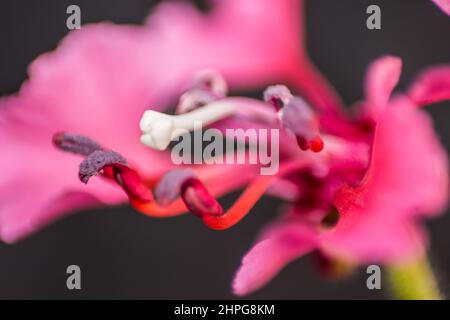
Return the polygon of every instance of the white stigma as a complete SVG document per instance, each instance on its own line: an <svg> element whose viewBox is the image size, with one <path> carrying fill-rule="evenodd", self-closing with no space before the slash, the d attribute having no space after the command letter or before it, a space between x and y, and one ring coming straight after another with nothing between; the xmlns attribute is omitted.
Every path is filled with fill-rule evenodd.
<svg viewBox="0 0 450 320"><path fill-rule="evenodd" d="M229 99L218 100L198 109L179 115L171 115L151 110L145 111L140 121L140 130L142 131L141 142L148 147L159 150L165 150L169 146L170 142L187 132L190 132L198 128L198 122L204 127L232 115L241 115L253 118L260 121L267 121L271 123L278 120L275 112L264 103L256 100L245 98L227 98Z"/></svg>
<svg viewBox="0 0 450 320"><path fill-rule="evenodd" d="M159 150L165 150L168 146L172 138L173 133L174 129L174 121L173 116L158 112L150 110L144 112L144 114L141 119L140 124L140 128L143 134L141 136L141 142L145 145L151 148Z"/></svg>

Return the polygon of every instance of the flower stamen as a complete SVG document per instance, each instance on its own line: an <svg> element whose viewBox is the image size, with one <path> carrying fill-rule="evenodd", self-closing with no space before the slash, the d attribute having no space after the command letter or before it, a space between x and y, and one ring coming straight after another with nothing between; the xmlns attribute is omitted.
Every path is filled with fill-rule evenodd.
<svg viewBox="0 0 450 320"><path fill-rule="evenodd" d="M104 170L111 169L115 180L122 188L128 196L131 201L143 203L147 203L154 202L154 198L151 191L142 180L136 171L126 166L118 164L105 168Z"/></svg>
<svg viewBox="0 0 450 320"><path fill-rule="evenodd" d="M142 180L137 172L127 166L126 159L116 152L104 149L97 143L89 138L77 134L61 132L63 133L58 133L53 136L53 142L56 147L61 150L85 156L79 167L79 178L83 183L87 184L90 178L99 174L114 181L121 186L131 200L136 203L145 203L153 201L153 195Z"/></svg>
<svg viewBox="0 0 450 320"><path fill-rule="evenodd" d="M324 146L324 142L320 136L319 125L319 120L315 113L305 101L299 97L295 97L290 99L284 108L279 111L280 118L284 127L288 129L295 134L299 147L305 151L310 149L314 152L321 152Z"/></svg>
<svg viewBox="0 0 450 320"><path fill-rule="evenodd" d="M202 107L214 101L225 98L228 91L228 87L225 79L217 70L208 69L201 71L195 76L191 86L180 98L176 110L176 114L182 114Z"/></svg>
<svg viewBox="0 0 450 320"><path fill-rule="evenodd" d="M264 194L276 179L293 171L299 170L310 164L308 159L304 159L304 161L294 161L287 163L281 167L277 175L265 176L260 176L253 181L245 190L231 208L221 215L203 215L203 222L210 228L216 230L222 230L230 228L242 220L250 211L256 203Z"/></svg>
<svg viewBox="0 0 450 320"><path fill-rule="evenodd" d="M315 113L307 103L302 99L298 97L294 97L286 86L282 85L274 85L267 88L264 93L264 101L273 105L279 116L284 127L288 129L295 134L299 147L305 151L310 149L314 152L321 152L325 144L319 134L319 120Z"/></svg>
<svg viewBox="0 0 450 320"><path fill-rule="evenodd" d="M264 92L263 97L265 102L270 103L272 104L277 112L281 110L293 97L293 96L288 88L284 85L275 85L273 86L269 86Z"/></svg>
<svg viewBox="0 0 450 320"><path fill-rule="evenodd" d="M97 150L88 155L81 163L79 167L79 178L83 183L87 184L90 178L102 172L103 169L108 166L119 165L126 166L126 160L119 154L113 151Z"/></svg>
<svg viewBox="0 0 450 320"><path fill-rule="evenodd" d="M223 210L219 203L216 200L209 192L200 180L198 179L193 171L189 169L183 169L181 170L173 170L162 177L155 189L155 199L159 205L166 207L175 201L180 196L188 209L194 214L200 217L204 215L218 215L222 214Z"/></svg>
<svg viewBox="0 0 450 320"><path fill-rule="evenodd" d="M85 156L89 155L95 151L103 149L98 143L84 136L72 133L64 132L60 132L55 134L54 134L52 139L55 146L59 149L63 151L77 154Z"/></svg>
<svg viewBox="0 0 450 320"><path fill-rule="evenodd" d="M181 194L181 187L185 181L190 178L195 177L194 171L190 169L176 169L170 171L161 178L157 184L154 190L154 194L156 202L160 205L166 207L173 203Z"/></svg>
<svg viewBox="0 0 450 320"><path fill-rule="evenodd" d="M184 202L189 210L196 215L200 217L213 216L219 216L223 213L223 209L217 201L208 191L198 178L191 177L184 182L181 187L181 196Z"/></svg>

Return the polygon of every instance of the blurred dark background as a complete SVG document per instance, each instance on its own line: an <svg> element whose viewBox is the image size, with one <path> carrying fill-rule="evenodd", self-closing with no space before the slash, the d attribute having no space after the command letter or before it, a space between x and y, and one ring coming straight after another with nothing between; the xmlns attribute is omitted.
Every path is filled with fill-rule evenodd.
<svg viewBox="0 0 450 320"><path fill-rule="evenodd" d="M243 254L247 251L261 227L275 216L280 202L265 197L254 208L252 214L236 227L224 232L212 232L190 215L179 218L164 220L149 219L137 213L129 206L87 211L61 220L33 236L13 246L0 244L0 298L52 298L75 299L79 298L202 299L221 299L233 298L230 292L230 282ZM375 58L387 53L398 55L404 59L404 71L399 89L404 88L418 71L428 65L450 62L450 18L439 11L430 0L313 0L306 0L308 46L311 57L349 104L362 97L362 80L367 64ZM143 0L42 0L38 1L2 0L0 4L0 95L15 93L25 79L27 65L41 53L54 49L66 32L66 7L72 3L82 7L82 24L107 20L119 23L141 23L157 1ZM377 299L388 297L382 290L369 291L366 287L366 275L363 269L348 279L336 282L325 281L316 271L310 256L290 264L270 285L248 298L261 299ZM446 293L450 295L450 214L429 223L432 243L430 256ZM429 107L443 142L449 150L450 144L450 102ZM66 289L66 267L73 263L82 268L82 291L70 291ZM373 3L382 8L382 31L369 31L366 27L366 8ZM203 2L196 2L202 10L208 9ZM224 201L232 200L233 194Z"/></svg>

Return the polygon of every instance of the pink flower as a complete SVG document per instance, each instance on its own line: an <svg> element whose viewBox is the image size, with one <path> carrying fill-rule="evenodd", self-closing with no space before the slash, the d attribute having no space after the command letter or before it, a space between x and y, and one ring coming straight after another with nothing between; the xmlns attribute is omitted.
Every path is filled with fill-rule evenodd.
<svg viewBox="0 0 450 320"><path fill-rule="evenodd" d="M143 175L150 178L158 177L171 166L168 155L148 150L139 143L139 117L147 106L167 106L180 91L195 70L208 67L218 68L227 78L231 87L248 88L258 86L275 79L290 79L296 77L296 70L307 65L300 42L291 41L302 37L299 25L300 1L288 0L284 1L266 0L264 6L257 0L244 1L216 1L213 11L204 16L190 5L182 2L161 4L143 26L121 26L105 23L83 26L82 30L70 33L55 52L42 55L30 65L29 78L18 94L0 99L0 145L4 151L0 161L3 172L0 188L0 240L14 242L66 213L100 204L116 204L126 199L121 191L104 180L95 179L87 186L80 185L73 169L79 160L61 153L52 146L51 139L54 133L63 130L73 131L93 138L105 146L127 156L128 160Z"/></svg>
<svg viewBox="0 0 450 320"><path fill-rule="evenodd" d="M40 57L30 68L30 78L18 95L0 100L1 146L10 153L1 160L6 173L1 192L0 236L4 241L13 242L68 211L102 202L112 204L124 201L123 190L138 211L153 217L177 215L189 210L203 220L208 227L219 230L230 228L244 218L261 196L268 192L288 200L287 209L279 220L264 231L256 244L245 257L233 283L234 293L245 295L265 285L289 262L312 251L319 251L323 257L357 263L406 261L422 253L426 247L426 236L419 219L438 214L446 206L448 195L448 171L447 156L434 132L430 119L419 107L450 98L450 67L441 66L425 71L406 93L391 97L400 75L401 61L394 57L383 57L370 66L367 77L365 101L358 103L352 116L347 115L335 93L310 64L302 46L291 40L302 36L297 30L299 2L292 0L267 0L262 7L260 0L217 2L215 11L204 17L185 4L166 4L159 8L144 27L122 27L106 24L85 27L67 38L56 52ZM281 129L280 151L281 163L277 175L259 176L259 168L254 166L214 165L173 168L166 153L147 150L138 142L140 133L137 125L146 105L166 106L192 74L205 67L218 69L224 77L215 72L205 73L194 80L181 97L177 109L180 114L201 115L220 127L268 127ZM165 149L169 143L173 118L150 109L141 120L142 142L155 149ZM253 87L277 80L295 88L302 97L295 96L283 85L269 87L264 94L265 101L236 97L227 99L224 78L234 87ZM246 189L232 207L224 211L215 198L242 186ZM88 184L86 188L78 183L72 169L78 160L57 152L50 144L51 137L58 148L85 157L79 167L79 179ZM97 174L104 179L89 179Z"/></svg>
<svg viewBox="0 0 450 320"><path fill-rule="evenodd" d="M317 158L311 166L295 177L286 177L298 185L299 195L279 221L263 232L256 244L245 256L233 283L234 293L244 295L260 288L269 281L290 261L318 249L323 257L355 263L368 263L372 262L391 263L405 262L423 254L426 246L426 235L419 222L420 218L438 214L446 207L448 196L448 169L447 156L432 128L431 120L419 107L425 104L450 99L450 68L445 66L430 69L421 74L407 93L392 98L391 94L400 76L401 59L387 56L377 60L369 69L366 81L366 100L357 105L361 116L352 121L355 131L350 137L343 131L341 145L337 150L331 137L325 138L325 158ZM370 158L366 159L357 153L357 149L365 145L370 149Z"/></svg>
<svg viewBox="0 0 450 320"><path fill-rule="evenodd" d="M289 208L278 221L267 229L245 257L233 283L234 292L239 295L247 294L261 287L271 279L289 262L312 251L320 251L323 258L342 260L352 264L373 262L392 263L404 262L422 255L426 246L426 236L419 223L419 218L438 214L446 206L448 197L448 169L447 156L433 130L431 119L419 108L425 104L450 99L450 67L440 66L427 70L418 77L406 94L390 97L400 77L402 63L399 58L388 56L376 60L370 67L366 79L366 99L355 106L356 115L351 119L333 111L323 111L320 115L312 110L304 100L294 97L284 85L267 88L264 97L268 104L275 107L271 114L263 104L241 98L223 98L196 106L206 114L214 113L214 120L232 116L237 127L242 116L254 118L255 124L263 118L266 124L278 127L277 118L284 129L280 142L281 166L278 175L255 177L234 205L226 213L219 209L209 193L189 184L189 179L180 178L180 173L169 176L161 184L171 183L172 190L177 190L190 210L201 217L206 225L214 229L226 229L238 223L248 212L256 201L275 183L272 192L290 199ZM146 136L146 128L162 116L154 113L145 114L140 126ZM154 204L137 208L150 214L155 208ZM154 136L149 146L157 145L158 136ZM257 114L257 110L264 110L265 114ZM316 153L306 153L300 150L310 150ZM191 187L191 194L184 192ZM158 132L156 126L150 129Z"/></svg>
<svg viewBox="0 0 450 320"><path fill-rule="evenodd" d="M421 74L406 93L391 97L392 92L400 76L401 60L387 55L373 63L369 69L366 82L366 99L355 107L356 115L352 118L346 118L339 113L330 110L319 114L301 98L293 96L284 85L269 87L264 94L266 103L244 98L225 98L221 96L223 79L212 73L195 81L193 87L184 94L192 98L190 106L182 97L178 110L187 110L183 115L171 116L148 110L141 120L142 142L153 148L163 150L167 147L171 135L165 130L177 123L188 129L190 121L202 120L206 123L232 118L232 126L239 126L244 118L256 127L263 125L282 129L280 143L281 165L277 175L261 176L251 166L239 167L215 165L210 168L182 169L169 170L162 178L147 182L128 166L120 155L103 149L90 140L68 134L57 135L55 141L61 149L86 156L80 167L80 177L84 182L97 173L114 180L124 189L136 209L151 216L167 216L182 213L187 209L203 220L204 224L213 229L220 230L230 228L242 220L262 195L267 192L282 196L289 201L288 208L279 220L264 231L255 245L244 258L233 284L234 293L244 295L260 288L273 278L287 263L310 252L318 251L322 258L357 264L373 262L390 263L404 263L423 254L427 244L425 233L420 224L420 218L437 215L446 206L448 198L448 165L447 156L433 130L431 119L419 108L425 104L450 98L450 68L445 66L434 67ZM246 184L248 184L240 198L225 212L214 197ZM213 97L204 101L205 96Z"/></svg>

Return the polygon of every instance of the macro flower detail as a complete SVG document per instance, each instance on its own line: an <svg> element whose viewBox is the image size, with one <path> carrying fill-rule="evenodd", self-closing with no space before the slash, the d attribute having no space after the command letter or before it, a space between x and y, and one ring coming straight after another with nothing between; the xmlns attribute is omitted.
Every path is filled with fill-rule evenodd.
<svg viewBox="0 0 450 320"><path fill-rule="evenodd" d="M226 81L217 70L204 70L198 73L192 82L190 87L180 98L176 109L177 113L183 113L194 110L216 100L223 98L227 95L228 89Z"/></svg>
<svg viewBox="0 0 450 320"><path fill-rule="evenodd" d="M286 142L279 152L286 155L282 163L299 164L282 172L279 177L294 183L299 191L297 197L290 205L291 209L263 234L255 246L245 257L234 281L234 292L239 295L247 294L265 284L290 261L314 250L320 250L323 256L356 264L373 262L394 263L408 261L424 254L427 240L417 218L438 214L446 207L448 195L448 169L447 156L433 130L430 118L419 109L422 101L437 101L441 98L447 98L450 87L435 79L446 73L446 67L439 67L425 72L406 94L390 97L400 76L401 60L395 57L387 56L379 59L370 66L367 77L366 86L367 99L359 104L361 117L353 120L335 119L347 123L341 134L327 132L326 128L321 130L323 142L315 155L298 151L308 149L300 142L298 150L293 149L290 141L306 130L310 137L317 137L320 117L315 118L312 111L305 101L292 95L286 87L278 85L267 89L264 96L268 104L265 108L272 104L281 116L281 126L288 129L281 140ZM226 98L202 107L212 109L204 114L207 125L233 116L238 123L245 105L226 113L223 108L213 108L213 104L230 105L238 98ZM369 119L373 125L369 131L364 123ZM348 135L349 130L348 123L352 125L352 135ZM256 102L249 103L247 110L251 109ZM197 118L188 112L185 117ZM222 226L226 226L227 220L223 219ZM315 126L308 126L313 119ZM401 132L409 132L406 137Z"/></svg>
<svg viewBox="0 0 450 320"><path fill-rule="evenodd" d="M277 112L282 124L282 126L290 130L296 137L298 144L302 150L306 150L310 149L315 152L320 152L323 148L323 142L320 137L319 128L319 121L317 116L304 100L298 97L294 97L288 88L283 85L276 85L267 88L263 95L265 101L271 103Z"/></svg>
<svg viewBox="0 0 450 320"><path fill-rule="evenodd" d="M315 152L320 152L323 148L323 142L320 136L319 129L319 121L317 117L308 105L300 98L296 97L289 100L284 108L280 112L280 117L284 126L293 132L301 149L306 150L310 149Z"/></svg>
<svg viewBox="0 0 450 320"><path fill-rule="evenodd" d="M263 123L285 128L283 139L286 143L285 157L278 176L255 178L232 207L224 213L207 189L191 170L172 170L161 179L155 191L166 207L167 213L181 211L181 207L168 207L180 196L186 208L203 219L206 225L214 229L226 229L239 222L276 179L285 179L297 186L298 196L290 205L291 209L261 236L260 240L246 256L234 282L235 294L243 295L262 287L290 261L314 250L320 250L323 256L356 264L373 262L394 263L413 259L424 254L426 243L422 228L416 223L419 217L437 214L446 206L448 195L448 170L447 157L432 129L431 120L417 107L420 100L437 100L431 74L436 74L436 69L424 73L408 94L390 97L399 76L401 60L388 56L375 61L369 69L366 89L368 98L361 105L374 122L373 132L367 132L364 125L365 117L353 120L352 136L347 136L347 126L340 136L324 131L322 148L316 150L317 156L300 150L306 149L301 143L296 151L289 140L298 141L296 124L315 138L319 125L313 125L314 130L307 131L309 121L316 121L309 106L299 98L295 97L282 86L270 87L265 94L266 104L242 98L223 98L177 116L182 118L169 121L171 128L179 126L193 130L192 122L199 119L208 125L232 116L237 122L242 115L255 115L258 108L267 109L275 102L280 108L263 113L264 117L256 117L254 121L264 119ZM156 120L174 116L146 111L140 124L145 136L150 125L161 123ZM173 132L160 135L158 126L154 126L151 147L159 149L162 140L165 149ZM158 210L152 199L135 207L146 214L154 215ZM447 97L447 88L439 88L438 97ZM430 92L429 97L419 96L419 91ZM403 132L410 132L398 142L397 137ZM302 116L305 111L309 117L305 123ZM291 113L288 118L283 118L287 109ZM441 68L439 74L446 70Z"/></svg>
<svg viewBox="0 0 450 320"><path fill-rule="evenodd" d="M225 2L217 1L208 14L202 14L192 5L181 2L165 2L158 6L143 26L102 23L89 25L70 33L55 51L38 57L29 67L29 77L18 94L0 99L0 146L9 153L0 160L5 172L2 178L0 217L0 239L8 243L16 242L66 214L99 205L114 205L125 202L127 197L106 179L93 179L86 187L80 184L72 169L78 165L77 157L62 154L51 145L52 136L59 131L75 132L91 138L108 148L126 156L129 163L150 180L160 177L172 166L168 155L146 149L139 141L140 132L136 125L147 106L167 106L173 96L181 94L183 85L198 70L208 68L218 69L227 79L231 88L253 88L275 77L284 79L293 78L300 64L305 64L302 43L290 39L302 39L298 13L302 12L298 1L269 0L263 9L259 0L242 1L232 0ZM27 159L32 157L34 165L19 165L18 159ZM219 85L214 90L227 90ZM187 59L179 59L180 51ZM27 201L21 201L26 194Z"/></svg>
<svg viewBox="0 0 450 320"><path fill-rule="evenodd" d="M243 258L232 282L233 293L239 296L251 294L271 281L287 264L310 253L315 254L326 267L340 266L346 269L370 263L398 266L425 260L428 246L427 233L422 223L424 219L437 216L447 207L449 192L448 156L423 106L450 99L450 66L438 65L423 71L403 93L394 92L402 72L402 59L388 54L369 64L364 83L364 98L348 110L333 88L311 63L303 47L302 0L266 0L264 7L259 0L215 1L212 11L202 14L186 3L163 3L143 26L90 25L70 34L55 52L41 56L30 66L30 78L16 95L0 99L0 145L11 153L0 160L6 172L1 186L0 239L11 244L67 213L100 204L114 205L128 201L137 212L153 218L171 217L189 213L211 230L226 230L242 222L262 196L271 195L285 202L279 217L265 228ZM177 140L205 128L226 134L227 129L275 130L265 142L277 146L268 153L277 153L277 169L263 175L267 163L174 163L169 152ZM249 150L233 152L230 156L246 160L261 150L262 135L253 135L240 141ZM260 99L234 95L236 90L263 88ZM220 203L220 197L237 190L243 190L228 208ZM450 14L449 1L435 1L439 7ZM20 199L24 194L29 194L30 211ZM21 164L28 157L33 157L33 167ZM173 112L165 110L172 104Z"/></svg>

